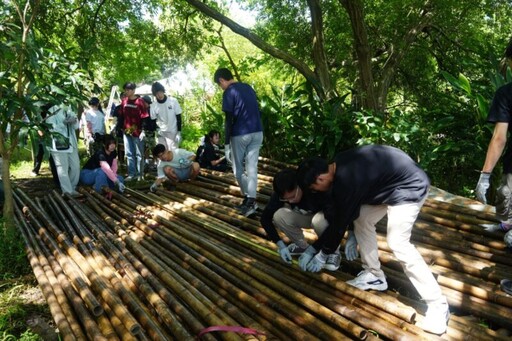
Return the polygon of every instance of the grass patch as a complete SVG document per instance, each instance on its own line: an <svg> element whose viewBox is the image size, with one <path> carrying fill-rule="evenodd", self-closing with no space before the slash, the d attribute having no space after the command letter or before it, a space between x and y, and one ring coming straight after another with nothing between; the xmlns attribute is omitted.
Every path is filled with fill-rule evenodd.
<svg viewBox="0 0 512 341"><path fill-rule="evenodd" d="M0 282L0 341L15 340L29 340L34 341L43 339L38 335L26 327L26 322L30 316L36 315L40 316L44 316L51 320L51 316L44 301L41 302L40 298L35 299L27 297L27 293L35 292L35 284L32 278L25 277L24 279L16 280L12 280Z"/></svg>

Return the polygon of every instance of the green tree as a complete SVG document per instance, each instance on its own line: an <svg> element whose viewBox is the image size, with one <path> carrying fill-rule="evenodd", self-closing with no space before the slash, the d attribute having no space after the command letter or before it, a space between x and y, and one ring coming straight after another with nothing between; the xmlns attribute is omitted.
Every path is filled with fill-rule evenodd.
<svg viewBox="0 0 512 341"><path fill-rule="evenodd" d="M3 159L2 178L4 182L5 198L4 211L5 227L14 228L13 200L9 169L11 157L22 141L21 137L31 130L48 128L41 120L39 114L41 106L48 103L55 104L65 103L76 106L83 98L84 88L91 86L89 74L79 68L77 63L62 57L63 51L53 51L43 47L45 43L39 40L33 30L39 14L40 1L8 1L0 12L0 111L1 118L0 127L0 155Z"/></svg>

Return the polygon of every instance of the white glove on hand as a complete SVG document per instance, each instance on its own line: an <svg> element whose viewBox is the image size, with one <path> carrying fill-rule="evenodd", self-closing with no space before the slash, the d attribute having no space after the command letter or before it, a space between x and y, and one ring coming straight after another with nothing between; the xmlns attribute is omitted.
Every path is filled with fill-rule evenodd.
<svg viewBox="0 0 512 341"><path fill-rule="evenodd" d="M157 191L158 185L157 183L153 183L150 187L150 191L153 193L155 193Z"/></svg>
<svg viewBox="0 0 512 341"><path fill-rule="evenodd" d="M321 251L315 255L307 265L307 270L311 272L318 272L322 270L326 262L327 258L328 255Z"/></svg>
<svg viewBox="0 0 512 341"><path fill-rule="evenodd" d="M122 193L123 193L126 187L122 182L118 181L116 182L119 192Z"/></svg>
<svg viewBox="0 0 512 341"><path fill-rule="evenodd" d="M225 157L227 162L231 164L232 163L231 156L231 151L230 146L231 145L227 144L225 146Z"/></svg>
<svg viewBox="0 0 512 341"><path fill-rule="evenodd" d="M317 252L315 248L314 248L311 244L299 258L299 268L300 266L301 270L305 271L309 270L307 268L308 263L312 260L314 256Z"/></svg>
<svg viewBox="0 0 512 341"><path fill-rule="evenodd" d="M347 259L347 260L352 261L358 258L359 256L357 249L358 244L355 236L354 231L348 231L348 235L347 240L345 246L345 255Z"/></svg>
<svg viewBox="0 0 512 341"><path fill-rule="evenodd" d="M290 264L292 263L292 258L290 252L288 248L282 240L280 240L277 242L278 250L279 254L282 260L287 263Z"/></svg>
<svg viewBox="0 0 512 341"><path fill-rule="evenodd" d="M139 136L139 140L142 141L144 141L145 136L145 132L143 131L142 131Z"/></svg>
<svg viewBox="0 0 512 341"><path fill-rule="evenodd" d="M476 196L477 200L487 205L486 194L487 191L490 186L490 173L481 173L475 191Z"/></svg>
<svg viewBox="0 0 512 341"><path fill-rule="evenodd" d="M178 131L175 137L175 142L177 146L178 148L182 139L181 133L182 132Z"/></svg>

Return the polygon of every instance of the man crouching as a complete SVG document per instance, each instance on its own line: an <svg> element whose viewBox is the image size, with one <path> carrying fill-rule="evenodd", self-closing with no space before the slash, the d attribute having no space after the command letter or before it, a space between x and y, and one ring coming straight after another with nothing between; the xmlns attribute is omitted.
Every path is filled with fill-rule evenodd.
<svg viewBox="0 0 512 341"><path fill-rule="evenodd" d="M198 162L195 162L195 153L182 149L166 150L166 147L162 144L157 144L153 149L153 156L158 159L157 172L157 178L150 188L150 192L155 192L160 184L168 180L172 185L176 185L180 181L186 181L195 179L198 175L200 171L200 166Z"/></svg>

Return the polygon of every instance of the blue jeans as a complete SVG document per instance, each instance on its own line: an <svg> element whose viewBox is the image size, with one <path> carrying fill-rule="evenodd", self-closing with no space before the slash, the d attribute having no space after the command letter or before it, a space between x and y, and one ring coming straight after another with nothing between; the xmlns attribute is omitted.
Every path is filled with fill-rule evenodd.
<svg viewBox="0 0 512 341"><path fill-rule="evenodd" d="M251 198L256 198L257 186L258 164L259 152L263 139L263 132L257 132L249 134L231 137L230 147L232 151L233 172L241 189L242 194Z"/></svg>
<svg viewBox="0 0 512 341"><path fill-rule="evenodd" d="M128 171L128 175L132 177L138 177L144 175L144 142L137 137L132 136L124 134L123 137L124 144L125 154L127 161Z"/></svg>
<svg viewBox="0 0 512 341"><path fill-rule="evenodd" d="M114 182L109 179L105 173L101 168L97 168L92 170L90 169L82 169L80 173L80 182L85 185L93 186L96 192L101 193L101 189L103 186L107 186L113 190L115 186ZM117 177L120 182L124 183L124 179L121 175L117 175Z"/></svg>

